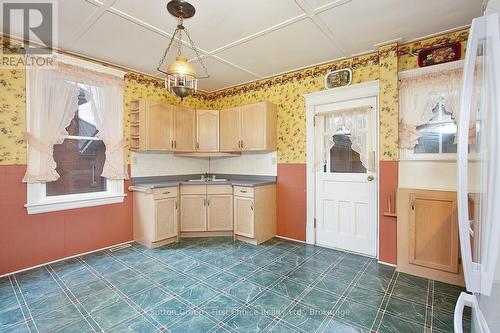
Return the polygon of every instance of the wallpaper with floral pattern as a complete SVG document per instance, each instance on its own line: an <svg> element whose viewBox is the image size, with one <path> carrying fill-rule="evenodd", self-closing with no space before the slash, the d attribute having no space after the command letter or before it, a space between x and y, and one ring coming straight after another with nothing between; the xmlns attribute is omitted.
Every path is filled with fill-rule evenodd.
<svg viewBox="0 0 500 333"><path fill-rule="evenodd" d="M379 92L380 104L379 108L380 148L380 160L393 161L398 159L398 120L399 116L398 101L398 47L396 43L380 47L379 52L379 77L380 83Z"/></svg>
<svg viewBox="0 0 500 333"><path fill-rule="evenodd" d="M397 160L398 156L398 105L397 72L418 67L417 62L417 53L421 48L435 46L456 41L461 42L463 47L462 58L469 30L462 30L452 33L398 46L394 44L381 47L378 52L321 65L263 80L207 94L201 93L185 100L183 104L194 108L221 109L266 100L275 103L278 107L278 163L302 163L306 162L305 103L303 95L323 89L324 76L328 71L348 67L353 69L353 84L380 79L381 83L380 118L380 143L382 160ZM26 164L26 147L22 138L25 130L25 83L24 70L0 70L0 165ZM128 112L131 99L146 98L176 104L180 103L179 99L165 92L163 88L163 81L134 73L127 73L124 98L125 108L125 131L128 142L129 125Z"/></svg>

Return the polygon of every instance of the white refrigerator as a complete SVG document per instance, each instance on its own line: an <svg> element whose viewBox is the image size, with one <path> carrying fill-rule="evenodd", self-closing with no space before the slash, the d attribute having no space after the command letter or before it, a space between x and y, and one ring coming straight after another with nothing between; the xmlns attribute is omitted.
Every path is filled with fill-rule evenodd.
<svg viewBox="0 0 500 333"><path fill-rule="evenodd" d="M500 36L498 5L500 1L491 0L484 16L474 19L470 31L465 62L460 115L458 121L458 132L457 136L458 148L458 182L457 186L458 204L458 219L462 262L467 292L460 295L455 308L454 328L456 333L464 332L462 316L467 307L471 307L471 331L475 333L500 333Z"/></svg>

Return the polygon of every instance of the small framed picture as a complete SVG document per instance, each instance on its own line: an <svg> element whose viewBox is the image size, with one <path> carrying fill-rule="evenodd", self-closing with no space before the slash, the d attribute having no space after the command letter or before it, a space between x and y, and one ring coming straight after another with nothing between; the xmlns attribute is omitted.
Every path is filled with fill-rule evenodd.
<svg viewBox="0 0 500 333"><path fill-rule="evenodd" d="M455 43L452 43L429 48L420 50L418 54L418 63L419 67L424 67L453 61L461 59L461 44L458 42Z"/></svg>
<svg viewBox="0 0 500 333"><path fill-rule="evenodd" d="M328 72L325 76L325 80L324 85L325 85L325 89L331 89L350 85L352 81L352 70L349 68L343 68L345 69L341 69Z"/></svg>

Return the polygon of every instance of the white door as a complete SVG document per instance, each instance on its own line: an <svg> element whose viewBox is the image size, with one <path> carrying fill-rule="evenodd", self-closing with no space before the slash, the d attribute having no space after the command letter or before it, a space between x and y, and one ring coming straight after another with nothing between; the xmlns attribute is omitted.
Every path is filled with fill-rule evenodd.
<svg viewBox="0 0 500 333"><path fill-rule="evenodd" d="M377 173L377 97L372 97L320 106L316 108L317 115L321 115L322 120L317 122L317 126L324 126L322 137L314 145L321 144L326 145L323 167L317 167L316 176L316 244L342 249L372 256L377 256L377 228L378 224L377 207L378 198Z"/></svg>

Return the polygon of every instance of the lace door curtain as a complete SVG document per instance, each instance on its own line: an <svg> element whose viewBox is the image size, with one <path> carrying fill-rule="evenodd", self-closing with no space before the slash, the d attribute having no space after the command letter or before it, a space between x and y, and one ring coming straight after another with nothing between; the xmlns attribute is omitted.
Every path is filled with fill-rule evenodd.
<svg viewBox="0 0 500 333"><path fill-rule="evenodd" d="M349 132L352 145L352 149L360 155L360 159L363 166L368 169L368 133L369 113L372 109L371 105L352 108L342 109L337 111L316 113L315 118L315 170L320 172L326 163L328 155L335 144L333 140L333 136L343 129Z"/></svg>
<svg viewBox="0 0 500 333"><path fill-rule="evenodd" d="M439 102L443 103L447 111L451 113L454 120L457 123L459 119L460 105L460 94L462 86L462 68L459 68L440 72L432 73L405 78L400 80L399 91L400 122L399 125L399 144L401 149L414 149L421 135L417 128L418 126L426 124L432 119L433 115L432 111ZM475 125L476 119L471 119L471 129L469 135L470 141L475 135Z"/></svg>
<svg viewBox="0 0 500 333"><path fill-rule="evenodd" d="M87 99L91 102L91 106L99 133L97 135L104 143L106 147L106 158L102 176L111 179L127 179L128 175L126 165L123 132L123 80L114 76L59 62L53 68L42 68L34 65L28 69L28 87L30 115L28 130L25 137L28 144L27 171L22 182L33 183L44 183L57 180L59 176L56 170L56 164L53 158L53 145L62 143L68 135L66 129L78 108L78 97L81 86L85 87Z"/></svg>

